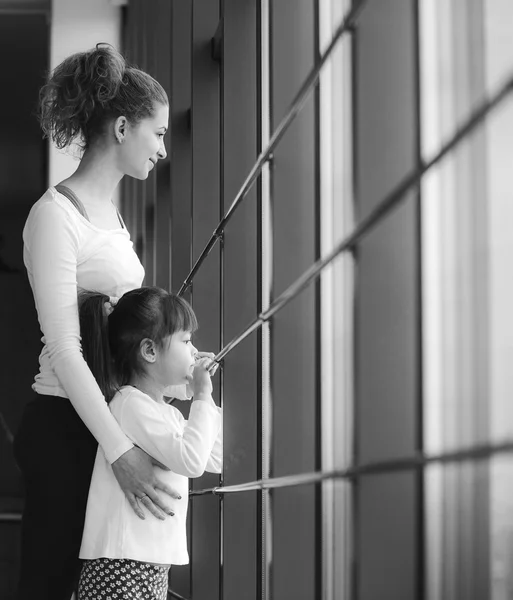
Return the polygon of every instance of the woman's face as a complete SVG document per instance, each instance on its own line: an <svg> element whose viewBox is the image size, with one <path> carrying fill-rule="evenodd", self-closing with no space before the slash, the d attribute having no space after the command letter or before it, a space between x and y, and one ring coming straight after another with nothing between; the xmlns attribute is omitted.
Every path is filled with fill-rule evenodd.
<svg viewBox="0 0 513 600"><path fill-rule="evenodd" d="M155 166L158 160L167 156L164 144L164 135L167 130L169 117L169 106L158 103L155 107L154 115L146 118L135 125L126 124L126 131L122 143L119 148L120 155L121 169L125 174L141 180L147 179L149 173Z"/></svg>

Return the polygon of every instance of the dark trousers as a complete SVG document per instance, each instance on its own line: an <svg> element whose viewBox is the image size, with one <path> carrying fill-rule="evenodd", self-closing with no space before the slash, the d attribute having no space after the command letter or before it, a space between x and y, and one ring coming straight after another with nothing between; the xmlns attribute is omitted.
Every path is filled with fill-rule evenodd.
<svg viewBox="0 0 513 600"><path fill-rule="evenodd" d="M22 524L22 542L20 578L17 600L70 600L72 592L76 589L81 567L78 557L80 547L89 487L97 447L97 443L78 416L68 399L38 395L26 408L14 442L14 453L24 478L26 496Z"/></svg>

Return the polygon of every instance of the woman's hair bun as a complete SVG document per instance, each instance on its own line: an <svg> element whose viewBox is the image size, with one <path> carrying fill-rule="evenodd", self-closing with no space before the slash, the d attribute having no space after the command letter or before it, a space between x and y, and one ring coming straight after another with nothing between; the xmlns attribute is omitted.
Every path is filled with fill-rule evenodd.
<svg viewBox="0 0 513 600"><path fill-rule="evenodd" d="M110 44L101 43L91 50L74 54L68 57L54 69L40 92L40 105L39 118L44 133L53 140L58 148L65 148L76 138L81 135L85 146L88 144L90 136L103 117L110 112L109 106L116 98L122 85L126 67L124 57Z"/></svg>
<svg viewBox="0 0 513 600"><path fill-rule="evenodd" d="M103 43L99 43L94 50L83 54L83 73L77 73L77 79L83 77L83 85L84 89L90 89L96 100L101 104L105 104L112 100L117 96L119 88L122 84L123 78L125 71L125 61L122 55L109 44Z"/></svg>
<svg viewBox="0 0 513 600"><path fill-rule="evenodd" d="M123 56L112 46L106 43L99 43L95 48L69 56L55 68L40 91L39 118L44 134L51 139L60 150L68 146L78 138L85 150L97 135L102 133L108 120L123 115L133 123L153 114L155 103L169 104L167 95L162 86L147 73L127 64Z"/></svg>

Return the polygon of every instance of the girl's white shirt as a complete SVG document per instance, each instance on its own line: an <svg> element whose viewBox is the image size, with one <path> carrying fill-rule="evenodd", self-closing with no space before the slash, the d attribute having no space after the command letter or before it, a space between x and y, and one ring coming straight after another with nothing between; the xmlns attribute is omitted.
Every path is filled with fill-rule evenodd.
<svg viewBox="0 0 513 600"><path fill-rule="evenodd" d="M38 393L69 398L77 412L103 449L109 461L113 462L133 446L112 415L96 382L82 355L80 340L77 295L78 289L100 292L110 296L119 297L129 290L142 286L144 269L135 252L128 231L122 227L112 230L103 230L95 226L79 213L69 200L52 187L32 207L23 230L24 260L33 292L44 345L39 358L40 369L32 388ZM185 398L184 389L172 395Z"/></svg>
<svg viewBox="0 0 513 600"><path fill-rule="evenodd" d="M186 519L188 503L188 478L201 476L206 471L220 473L222 465L222 410L216 406L211 397L192 402L188 421L175 407L163 402L158 402L136 388L125 386L115 396L108 406L123 430L132 441L152 456L168 467L170 471L158 469L158 478L180 494L181 500L171 500L169 496L157 491L176 514L162 521L147 513L146 519L142 520L137 517L115 479L112 469L102 450L98 449L90 487L80 555L81 559L110 558L123 558L159 564L188 564L186 532Z"/></svg>

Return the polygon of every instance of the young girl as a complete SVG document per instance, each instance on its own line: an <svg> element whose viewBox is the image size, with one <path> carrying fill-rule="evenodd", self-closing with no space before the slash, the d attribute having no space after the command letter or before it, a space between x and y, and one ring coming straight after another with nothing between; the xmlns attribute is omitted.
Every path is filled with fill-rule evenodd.
<svg viewBox="0 0 513 600"><path fill-rule="evenodd" d="M80 558L85 559L79 583L79 600L135 598L164 600L167 596L168 571L171 564L186 564L188 560L186 537L186 517L188 502L188 477L200 477L204 471L220 472L222 459L221 412L212 399L211 375L217 367L210 358L198 358L196 349L191 342L191 334L197 327L196 317L186 301L159 288L145 287L128 292L111 308L108 295L86 293L79 299L82 346L85 358L109 403L110 410L128 438L169 469L160 473L160 478L182 495L173 505L174 517L163 522L155 519L140 520L132 510L117 482L103 451L98 449L89 492ZM190 383L194 394L189 419L185 420L178 410L164 401L164 392L168 386Z"/></svg>

